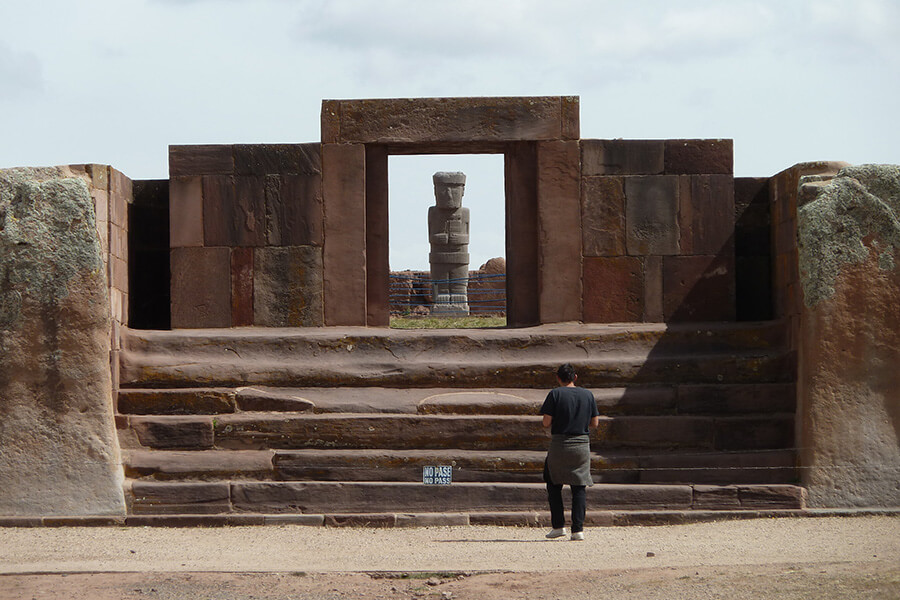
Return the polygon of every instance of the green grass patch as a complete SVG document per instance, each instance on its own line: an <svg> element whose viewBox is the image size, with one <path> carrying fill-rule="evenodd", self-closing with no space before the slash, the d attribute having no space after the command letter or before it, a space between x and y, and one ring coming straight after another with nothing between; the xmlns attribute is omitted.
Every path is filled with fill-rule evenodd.
<svg viewBox="0 0 900 600"><path fill-rule="evenodd" d="M457 317L438 317L428 316L424 317L402 316L391 316L390 321L390 327L400 329L447 329L498 328L506 326L506 316L479 316Z"/></svg>

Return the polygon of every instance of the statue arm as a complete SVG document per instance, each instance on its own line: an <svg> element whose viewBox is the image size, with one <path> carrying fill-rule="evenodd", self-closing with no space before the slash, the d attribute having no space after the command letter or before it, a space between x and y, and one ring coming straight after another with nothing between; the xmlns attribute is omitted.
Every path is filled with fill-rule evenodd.
<svg viewBox="0 0 900 600"><path fill-rule="evenodd" d="M439 223L437 221L438 215L435 214L435 207L430 207L428 213L428 232L430 244L440 245L444 245L448 243L448 234L438 230Z"/></svg>
<svg viewBox="0 0 900 600"><path fill-rule="evenodd" d="M470 214L468 208L462 208L460 218L463 232L453 233L449 235L449 243L458 245L469 244L469 226L470 220L469 216Z"/></svg>

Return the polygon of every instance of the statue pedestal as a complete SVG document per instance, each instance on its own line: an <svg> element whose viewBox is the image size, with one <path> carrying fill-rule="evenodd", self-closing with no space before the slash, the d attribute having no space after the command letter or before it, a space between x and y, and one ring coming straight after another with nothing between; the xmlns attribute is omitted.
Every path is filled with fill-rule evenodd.
<svg viewBox="0 0 900 600"><path fill-rule="evenodd" d="M431 315L443 317L462 317L469 316L469 307L465 295L460 296L456 295L451 296L439 295L431 307Z"/></svg>

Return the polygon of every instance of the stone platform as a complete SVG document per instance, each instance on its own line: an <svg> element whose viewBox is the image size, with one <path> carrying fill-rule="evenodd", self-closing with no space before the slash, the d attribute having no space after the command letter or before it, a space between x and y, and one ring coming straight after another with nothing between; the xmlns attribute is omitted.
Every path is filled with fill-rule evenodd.
<svg viewBox="0 0 900 600"><path fill-rule="evenodd" d="M125 331L117 419L123 452L130 514L151 516L206 515L467 515L510 515L510 521L527 521L545 508L541 471L549 437L536 416L559 364L572 361L580 371L579 383L592 391L602 416L600 427L591 434L593 476L588 501L592 510L638 512L801 510L806 492L795 484L793 355L786 350L779 322L739 324L609 325L561 324L524 329L442 330L404 331L358 328ZM423 466L452 465L453 483L446 486L422 485Z"/></svg>

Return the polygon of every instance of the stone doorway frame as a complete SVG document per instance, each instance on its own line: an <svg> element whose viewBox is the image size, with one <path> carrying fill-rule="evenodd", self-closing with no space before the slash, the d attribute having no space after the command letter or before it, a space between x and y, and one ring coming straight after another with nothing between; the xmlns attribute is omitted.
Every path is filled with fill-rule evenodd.
<svg viewBox="0 0 900 600"><path fill-rule="evenodd" d="M383 99L367 100L323 100L321 118L324 221L323 285L325 326L389 326L388 156L393 155L446 154L504 154L508 327L582 320L582 249L580 188L579 97L497 97L481 98Z"/></svg>

